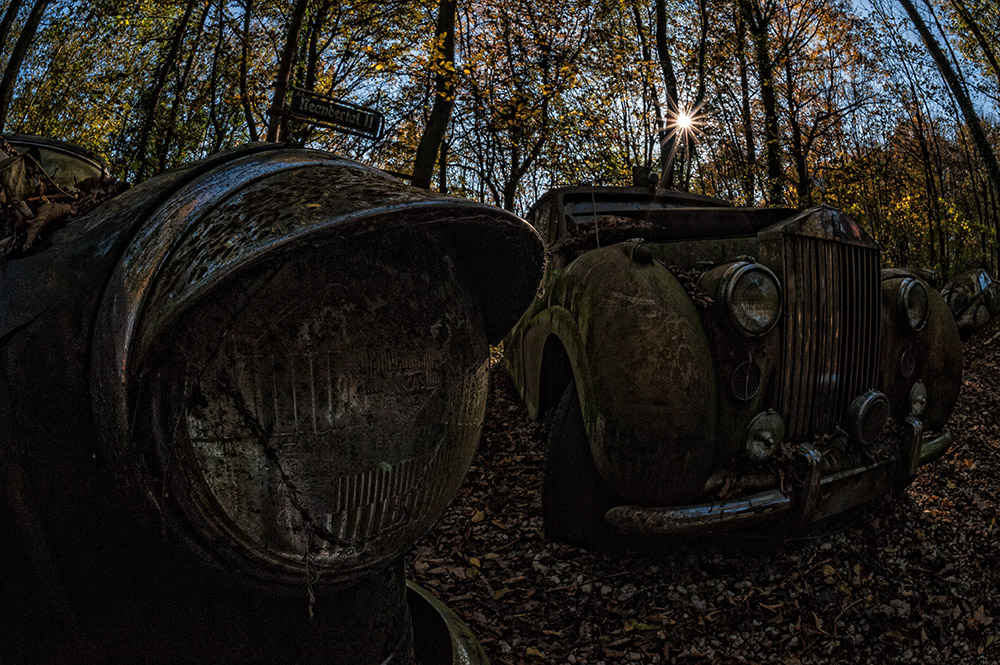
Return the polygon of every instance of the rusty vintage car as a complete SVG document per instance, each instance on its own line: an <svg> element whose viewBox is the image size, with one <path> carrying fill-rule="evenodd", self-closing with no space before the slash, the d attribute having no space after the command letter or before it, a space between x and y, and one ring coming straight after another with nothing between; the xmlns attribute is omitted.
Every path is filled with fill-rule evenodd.
<svg viewBox="0 0 1000 665"><path fill-rule="evenodd" d="M960 334L967 335L982 327L1000 313L1000 286L984 268L967 270L955 276L942 287L941 293L955 318Z"/></svg>
<svg viewBox="0 0 1000 665"><path fill-rule="evenodd" d="M907 483L919 466L941 455L953 440L945 424L959 393L962 351L955 324L941 296L913 273L880 270L879 250L872 238L847 215L828 206L807 210L738 208L708 197L640 188L572 187L550 191L530 210L529 219L547 244L548 264L539 295L504 341L505 364L533 419L554 410L543 482L544 527L549 538L589 547L713 532L768 521L803 524L840 512Z"/></svg>
<svg viewBox="0 0 1000 665"><path fill-rule="evenodd" d="M405 580L403 556L451 501L474 454L486 408L490 345L500 340L535 293L543 259L541 241L524 220L494 208L409 187L373 168L332 154L271 144L250 144L149 179L52 232L46 242L7 258L0 279L0 657L3 663L313 663L353 665L485 665L489 661L467 627L430 594ZM43 145L34 159L46 166L73 159L73 148ZM92 168L90 158L80 157L62 176ZM13 149L30 151L38 142L12 139Z"/></svg>

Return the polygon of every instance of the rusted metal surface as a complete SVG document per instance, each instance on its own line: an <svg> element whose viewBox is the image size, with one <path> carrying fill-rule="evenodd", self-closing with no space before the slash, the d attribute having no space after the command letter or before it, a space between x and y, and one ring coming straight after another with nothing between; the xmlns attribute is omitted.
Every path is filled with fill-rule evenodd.
<svg viewBox="0 0 1000 665"><path fill-rule="evenodd" d="M912 387L917 382L924 383L926 390L926 402L919 418L927 432L943 432L958 396L961 385L962 353L961 342L955 322L939 292L928 288L928 318L926 326L921 331L913 331L901 318L896 306L896 295L906 277L892 277L882 281L882 332L879 381L892 406L894 416L902 420L911 410L910 398Z"/></svg>
<svg viewBox="0 0 1000 665"><path fill-rule="evenodd" d="M677 507L649 508L637 506L619 506L609 510L606 519L613 530L624 537L646 539L661 536L675 536L716 533L737 527L742 528L775 519L789 512L792 506L791 499L776 489L734 499Z"/></svg>
<svg viewBox="0 0 1000 665"><path fill-rule="evenodd" d="M926 438L921 443L919 458L919 464L925 464L934 461L943 455L950 446L953 441L953 435L949 430Z"/></svg>
<svg viewBox="0 0 1000 665"><path fill-rule="evenodd" d="M591 450L604 479L627 500L639 503L677 502L696 496L709 475L714 458L715 376L711 368L711 353L695 308L679 281L660 264L636 265L614 246L586 253L567 268L559 285L551 291L550 304L572 310L586 349L595 350L631 337L641 338L645 343L615 346L615 353L594 353L587 357L592 379L579 390ZM665 474L673 478L668 484L661 481Z"/></svg>
<svg viewBox="0 0 1000 665"><path fill-rule="evenodd" d="M402 553L434 520L460 483L478 438L485 406L489 342L499 339L535 292L543 260L539 238L523 221L503 211L411 189L372 169L325 153L252 145L146 182L57 233L49 249L8 264L0 290L0 372L6 388L0 392L0 473L24 482L9 484L0 501L2 538L19 549L3 552L3 564L18 573L4 583L0 625L24 628L7 632L0 644L23 662L58 662L63 647L107 649L114 661L408 663L412 636L402 573Z"/></svg>
<svg viewBox="0 0 1000 665"><path fill-rule="evenodd" d="M532 293L531 238L521 221L494 209L442 198L401 184L373 170L329 155L287 150L235 161L182 189L139 231L113 277L97 329L94 374L103 387L95 406L122 484L143 484L151 439L163 468L181 470L163 481L192 528L191 542L233 542L217 552L265 578L303 575L308 567L327 582L379 565L426 529L456 488L468 463L485 404L487 333L512 315L474 291L484 285L467 280L466 265L506 228L515 243L489 246L509 268L515 300ZM470 229L480 232L479 248L453 249L453 238ZM149 401L168 403L171 413L148 414L138 406ZM213 413L197 405L220 405Z"/></svg>
<svg viewBox="0 0 1000 665"><path fill-rule="evenodd" d="M554 377L571 377L577 386L594 464L607 485L633 506L607 513L625 531L695 533L723 514L720 525L763 519L750 505L723 510L705 502L717 491L731 502L762 492L787 490L796 510L782 519L800 523L851 507L911 478L917 464L941 453L950 437L945 427L960 386L960 340L942 299L927 284L921 271L880 271L877 244L846 213L824 206L805 211L730 208L711 199L668 195L659 198L639 188L566 188L543 196L531 215L538 227L547 231L552 259L543 281L543 292L505 341L505 361L534 418L559 390ZM780 294L780 311L768 304L772 319L749 332L733 315L736 267L774 273L769 293ZM774 470L778 458L801 445L816 446L818 458L807 469L785 468L799 479L797 487L780 486ZM647 278L654 266L676 274L701 274L697 290L679 288L675 280ZM757 433L760 413L775 412L776 421ZM682 374L669 361L679 355L686 357ZM698 374L712 379L701 383L681 378ZM907 279L915 301L900 289ZM751 298L752 317L764 316ZM923 291L927 292L925 316L921 311Z"/></svg>
<svg viewBox="0 0 1000 665"><path fill-rule="evenodd" d="M785 416L790 441L802 441L827 431L833 422L842 422L851 400L874 386L879 335L880 291L877 248L872 240L848 218L827 208L819 208L761 234L762 260L776 271L783 286L783 339L779 410Z"/></svg>

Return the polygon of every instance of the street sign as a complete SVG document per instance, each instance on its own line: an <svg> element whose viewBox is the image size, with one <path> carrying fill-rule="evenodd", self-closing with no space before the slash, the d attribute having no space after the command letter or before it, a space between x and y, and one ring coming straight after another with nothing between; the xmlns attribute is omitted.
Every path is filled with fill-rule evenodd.
<svg viewBox="0 0 1000 665"><path fill-rule="evenodd" d="M287 117L338 130L345 133L377 140L383 136L385 122L384 117L379 111L363 107L345 100L340 100L315 92L293 87L290 106L284 111Z"/></svg>

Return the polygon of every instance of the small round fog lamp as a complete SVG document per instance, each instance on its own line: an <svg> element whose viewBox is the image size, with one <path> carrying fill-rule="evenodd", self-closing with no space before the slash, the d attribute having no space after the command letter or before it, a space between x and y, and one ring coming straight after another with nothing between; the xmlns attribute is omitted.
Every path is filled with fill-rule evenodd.
<svg viewBox="0 0 1000 665"><path fill-rule="evenodd" d="M909 395L910 411L911 415L918 417L922 415L926 408L927 400L927 390L925 384L921 381L917 381L912 387Z"/></svg>
<svg viewBox="0 0 1000 665"><path fill-rule="evenodd" d="M748 427L745 438L745 453L750 460L759 462L770 458L784 438L785 428L783 420L775 410L769 410L756 415Z"/></svg>
<svg viewBox="0 0 1000 665"><path fill-rule="evenodd" d="M850 433L856 441L865 446L871 445L883 431L888 421L889 413L889 403L887 397L882 393L871 388L852 402L849 408L849 419Z"/></svg>

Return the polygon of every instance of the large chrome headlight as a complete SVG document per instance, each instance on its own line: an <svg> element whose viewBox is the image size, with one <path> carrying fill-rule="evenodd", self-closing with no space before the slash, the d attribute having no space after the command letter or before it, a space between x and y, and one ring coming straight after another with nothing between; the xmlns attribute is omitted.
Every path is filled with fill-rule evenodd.
<svg viewBox="0 0 1000 665"><path fill-rule="evenodd" d="M871 446L886 427L890 413L890 407L887 397L882 393L873 389L870 389L854 400L849 407L848 430L855 440L864 446Z"/></svg>
<svg viewBox="0 0 1000 665"><path fill-rule="evenodd" d="M726 272L723 278L722 291L724 299L732 320L741 331L750 336L758 336L769 332L777 322L781 309L780 288L776 277L769 269L758 263L740 262L732 265Z"/></svg>
<svg viewBox="0 0 1000 665"><path fill-rule="evenodd" d="M922 330L926 325L929 307L929 301L926 289L920 281L909 276L901 282L898 297L898 305L901 315L905 316L908 323L912 330L917 331Z"/></svg>

